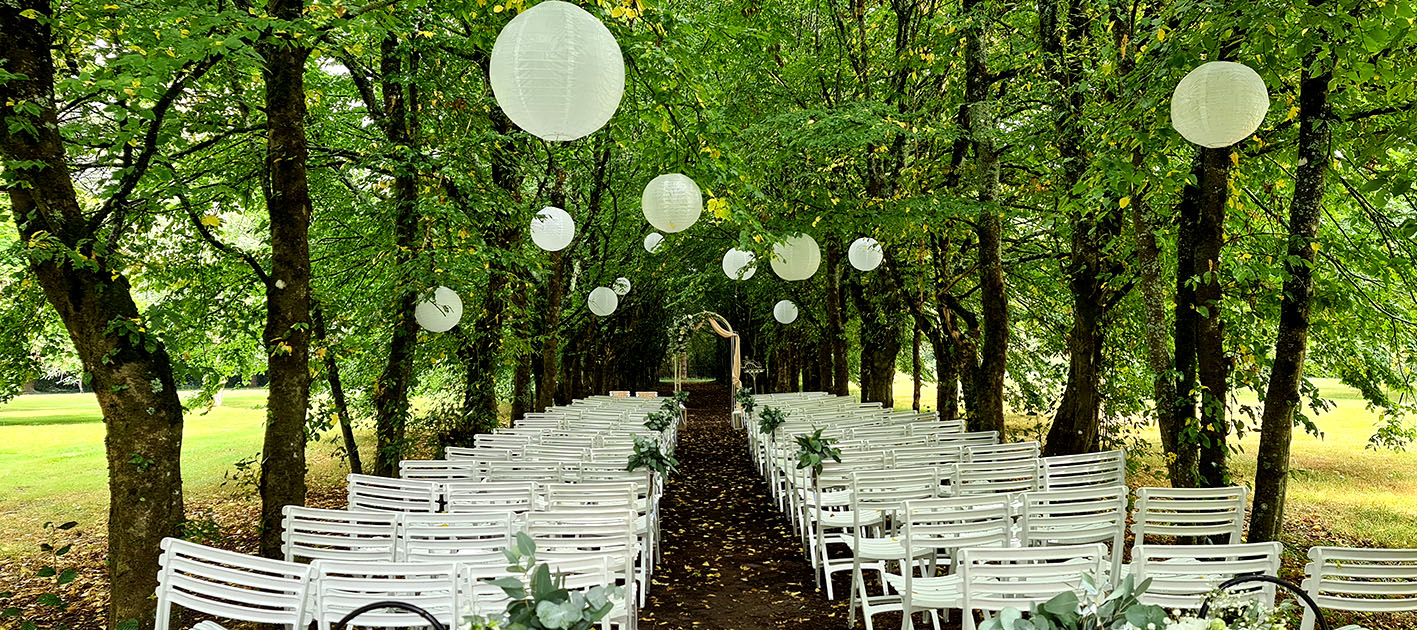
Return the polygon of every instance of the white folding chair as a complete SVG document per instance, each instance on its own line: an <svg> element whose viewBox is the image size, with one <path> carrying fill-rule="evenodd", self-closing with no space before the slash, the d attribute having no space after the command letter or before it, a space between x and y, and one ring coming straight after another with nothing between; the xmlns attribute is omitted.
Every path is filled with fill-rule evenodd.
<svg viewBox="0 0 1417 630"><path fill-rule="evenodd" d="M815 476L811 493L803 496L802 505L804 542L808 547L808 559L817 570L818 585L825 585L828 599L834 599L833 573L851 570L851 561L847 559L833 559L830 554L830 545L844 545L855 527L879 524L883 517L879 511L857 516L851 509L851 474L859 470L884 469L884 455L878 453L873 455L861 455L842 462L825 462L822 471Z"/></svg>
<svg viewBox="0 0 1417 630"><path fill-rule="evenodd" d="M1126 486L1126 464L1124 451L1112 450L1103 452L1049 457L1042 458L1044 486L1048 490L1066 490L1087 487Z"/></svg>
<svg viewBox="0 0 1417 630"><path fill-rule="evenodd" d="M510 545L514 525L512 513L464 513L460 514L402 514L400 518L397 541L397 560L403 562L468 563L505 565L506 560L502 553Z"/></svg>
<svg viewBox="0 0 1417 630"><path fill-rule="evenodd" d="M308 562L319 559L359 561L391 561L395 559L395 535L399 512L368 512L322 509L297 506L285 506L282 511L283 517L282 547L285 561Z"/></svg>
<svg viewBox="0 0 1417 630"><path fill-rule="evenodd" d="M909 548L925 548L930 550L929 562L921 568L921 576L915 576L914 566L908 566L901 576L886 572L884 579L891 588L901 594L903 615L902 628L913 627L913 614L923 612L931 615L932 626L939 627L933 610L962 608L963 602L961 576L956 572L941 576L937 574L941 563L940 556L945 555L944 568L954 568L960 550L979 547L1005 547L1009 545L1013 523L1009 497L1003 494L991 495L979 495L905 502L899 513L905 544Z"/></svg>
<svg viewBox="0 0 1417 630"><path fill-rule="evenodd" d="M1041 488L1040 464L1037 459L1027 459L1014 461L1004 461L966 462L954 466L950 476L950 493L955 496L982 494L1007 494L1036 491Z"/></svg>
<svg viewBox="0 0 1417 630"><path fill-rule="evenodd" d="M855 519L845 543L850 551L852 580L848 626L853 628L858 602L867 630L873 630L873 615L901 608L900 598L889 593L884 581L888 563L897 562L905 574L916 559L930 554L932 549L924 547L907 547L891 524L905 502L926 500L938 497L940 487L939 472L934 468L904 470L858 471L851 474L851 513ZM864 569L875 570L881 576L883 593L877 596L869 595L864 578ZM875 536L866 535L869 529Z"/></svg>
<svg viewBox="0 0 1417 630"><path fill-rule="evenodd" d="M1013 443L965 446L963 450L963 461L968 462L1008 462L1034 460L1038 458L1040 453L1040 444L1035 441Z"/></svg>
<svg viewBox="0 0 1417 630"><path fill-rule="evenodd" d="M962 587L963 629L975 630L974 611L997 612L1010 607L1027 611L1032 605L1046 602L1062 592L1073 591L1082 599L1084 592L1083 576L1090 574L1100 581L1104 565L1105 547L1100 544L1029 548L968 548L960 551L959 558Z"/></svg>
<svg viewBox="0 0 1417 630"><path fill-rule="evenodd" d="M488 481L533 481L543 483L559 482L564 481L564 473L562 463L553 462L513 460L504 462L493 461L488 463Z"/></svg>
<svg viewBox="0 0 1417 630"><path fill-rule="evenodd" d="M421 563L357 563L320 560L314 563L317 612L315 616L320 630L329 630L332 624L353 611L366 605L390 600L408 603L426 610L448 628L461 621L459 578L455 564ZM361 627L409 627L427 625L422 617L400 609L380 609L361 614L356 623Z"/></svg>
<svg viewBox="0 0 1417 630"><path fill-rule="evenodd" d="M1374 549L1331 547L1312 547L1308 554L1310 561L1306 566L1303 588L1320 608L1349 611L1388 613L1417 611L1417 549ZM1301 630L1312 630L1316 620L1313 612L1306 607L1301 624Z"/></svg>
<svg viewBox="0 0 1417 630"><path fill-rule="evenodd" d="M487 481L485 482L449 482L444 485L443 492L445 511L449 513L525 513L537 508L537 483L530 481Z"/></svg>
<svg viewBox="0 0 1417 630"><path fill-rule="evenodd" d="M611 567L618 579L623 580L629 597L639 597L643 606L643 588L648 580L647 567L641 567L641 572L636 571L635 560L639 552L634 512L629 510L607 511L600 513L590 510L535 512L526 515L526 532L536 543L538 556L552 557L558 554L587 552L605 554L622 559L618 567Z"/></svg>
<svg viewBox="0 0 1417 630"><path fill-rule="evenodd" d="M349 474L347 478L347 490L349 510L396 512L437 512L440 508L439 500L441 493L441 486L438 482L417 480L394 479L369 475Z"/></svg>
<svg viewBox="0 0 1417 630"><path fill-rule="evenodd" d="M173 605L229 620L300 627L310 618L307 606L311 572L309 565L262 558L213 548L167 537L161 544L159 582L157 588L156 630L169 630Z"/></svg>
<svg viewBox="0 0 1417 630"><path fill-rule="evenodd" d="M1105 577L1099 575L1099 586L1115 585L1121 571L1127 513L1127 488L1123 486L1089 487L1070 490L1032 492L1023 494L1018 523L1020 547L1031 547L1106 543L1108 552L1109 570Z"/></svg>
<svg viewBox="0 0 1417 630"><path fill-rule="evenodd" d="M401 460L399 474L400 479L410 479L434 481L465 481L481 479L482 474L476 461L468 459L442 460Z"/></svg>
<svg viewBox="0 0 1417 630"><path fill-rule="evenodd" d="M1133 509L1132 530L1135 547L1144 544L1147 536L1164 536L1198 538L1226 536L1229 544L1241 543L1247 492L1244 486L1216 488L1187 488L1143 487L1136 490L1137 499Z"/></svg>
<svg viewBox="0 0 1417 630"><path fill-rule="evenodd" d="M1152 585L1139 598L1142 603L1158 605L1168 609L1199 609L1207 596L1222 582L1237 576L1254 574L1273 575L1279 571L1282 546L1278 541L1265 543L1205 545L1139 545L1133 549L1131 573L1137 582L1150 579ZM1254 599L1272 607L1274 603L1274 584L1266 584L1228 589L1227 594Z"/></svg>

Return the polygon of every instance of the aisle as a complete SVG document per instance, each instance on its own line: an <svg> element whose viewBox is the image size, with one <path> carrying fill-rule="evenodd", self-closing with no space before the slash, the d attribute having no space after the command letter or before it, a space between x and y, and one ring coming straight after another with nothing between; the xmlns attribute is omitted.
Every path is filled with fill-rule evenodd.
<svg viewBox="0 0 1417 630"><path fill-rule="evenodd" d="M811 569L801 554L795 535L769 501L766 485L749 466L744 436L728 427L727 390L712 384L690 385L689 422L681 434L678 448L679 474L670 481L661 505L664 559L654 578L648 605L641 613L642 630L748 630L762 628L834 630L846 628L846 602L829 602L814 590Z"/></svg>

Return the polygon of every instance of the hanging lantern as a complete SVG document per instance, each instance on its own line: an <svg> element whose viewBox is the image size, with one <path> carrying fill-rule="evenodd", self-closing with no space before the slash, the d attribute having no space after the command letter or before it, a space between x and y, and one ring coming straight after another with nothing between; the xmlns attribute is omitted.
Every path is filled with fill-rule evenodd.
<svg viewBox="0 0 1417 630"><path fill-rule="evenodd" d="M596 315L602 317L608 316L614 312L618 306L618 297L612 289L605 287L598 287L590 292L588 299L588 307L591 312Z"/></svg>
<svg viewBox="0 0 1417 630"><path fill-rule="evenodd" d="M773 312L775 320L784 325L793 323L798 317L799 313L799 309L792 301L783 299L774 306Z"/></svg>
<svg viewBox="0 0 1417 630"><path fill-rule="evenodd" d="M459 323L462 314L463 306L459 295L451 289L443 286L438 286L431 297L416 305L414 315L417 322L421 327L431 332L438 333L446 332Z"/></svg>
<svg viewBox="0 0 1417 630"><path fill-rule="evenodd" d="M848 255L850 263L855 269L865 272L871 271L878 267L883 261L883 251L878 241L868 237L863 237L856 240L849 246Z"/></svg>
<svg viewBox="0 0 1417 630"><path fill-rule="evenodd" d="M1171 102L1172 125L1187 141L1209 148L1219 148L1234 145L1254 133L1262 124L1270 105L1266 86L1261 76L1252 69L1240 63L1218 61L1203 64L1190 72L1176 86Z"/></svg>
<svg viewBox="0 0 1417 630"><path fill-rule="evenodd" d="M821 259L819 246L811 236L804 234L788 238L784 243L774 245L772 258L770 262L775 273L784 280L799 281L811 278L819 268Z"/></svg>
<svg viewBox="0 0 1417 630"><path fill-rule="evenodd" d="M702 194L697 184L690 178L682 174L664 174L653 179L644 189L642 197L642 210L648 222L656 228L669 233L676 233L689 228L699 219L703 208Z"/></svg>
<svg viewBox="0 0 1417 630"><path fill-rule="evenodd" d="M531 222L530 231L533 242L540 248L547 251L559 251L567 247L574 238L575 230L574 219L564 210L554 207L546 207L538 212Z"/></svg>
<svg viewBox="0 0 1417 630"><path fill-rule="evenodd" d="M568 141L586 136L605 125L618 108L625 84L624 61L618 44L606 26L589 13L573 4L556 0L548 0L523 12L508 23L498 35L491 54L489 76L495 98L506 115L520 128L546 141Z"/></svg>
<svg viewBox="0 0 1417 630"><path fill-rule="evenodd" d="M612 289L617 296L624 296L630 292L632 286L628 278L620 277L612 284Z"/></svg>
<svg viewBox="0 0 1417 630"><path fill-rule="evenodd" d="M756 273L755 256L752 252L732 248L725 253L722 262L723 272L731 279L740 280L748 280Z"/></svg>
<svg viewBox="0 0 1417 630"><path fill-rule="evenodd" d="M648 253L653 254L657 253L665 239L663 235L657 232L652 232L644 238L643 244L644 248Z"/></svg>

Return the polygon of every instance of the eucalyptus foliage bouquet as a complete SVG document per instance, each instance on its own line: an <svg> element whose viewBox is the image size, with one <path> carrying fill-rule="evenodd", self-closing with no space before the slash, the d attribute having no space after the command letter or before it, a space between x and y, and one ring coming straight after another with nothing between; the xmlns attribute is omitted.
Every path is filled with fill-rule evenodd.
<svg viewBox="0 0 1417 630"><path fill-rule="evenodd" d="M676 415L661 410L648 414L644 423L645 427L653 431L662 432L673 426Z"/></svg>
<svg viewBox="0 0 1417 630"><path fill-rule="evenodd" d="M1170 617L1162 607L1141 603L1138 598L1151 585L1149 579L1136 584L1130 575L1114 590L1108 593L1098 589L1094 576L1086 574L1082 576L1084 597L1080 598L1074 591L1064 592L1041 604L1034 605L1027 613L1015 608L1007 608L978 626L978 630L1285 630L1284 614L1289 604L1273 610L1250 598L1241 598L1217 591L1209 596L1210 612L1205 618L1177 613Z"/></svg>
<svg viewBox="0 0 1417 630"><path fill-rule="evenodd" d="M626 471L632 472L640 468L649 468L665 478L671 475L677 468L678 463L672 454L663 453L657 440L637 435L634 439L634 450L628 459Z"/></svg>
<svg viewBox="0 0 1417 630"><path fill-rule="evenodd" d="M735 398L738 404L749 418L751 418L754 410L756 408L757 402L752 393L751 388L742 387L738 389Z"/></svg>
<svg viewBox="0 0 1417 630"><path fill-rule="evenodd" d="M510 571L517 575L500 578L490 583L502 589L511 600L501 618L470 617L464 627L470 630L588 630L596 626L614 608L611 598L622 596L622 588L612 585L596 586L584 591L567 591L562 576L553 576L547 564L536 564L534 542L525 533L517 532L515 546L504 551Z"/></svg>
<svg viewBox="0 0 1417 630"><path fill-rule="evenodd" d="M764 406L762 411L759 415L759 429L760 433L770 436L786 421L787 414L781 409L769 406Z"/></svg>
<svg viewBox="0 0 1417 630"><path fill-rule="evenodd" d="M797 469L810 468L814 476L820 473L826 460L830 459L838 463L842 462L840 449L833 446L836 440L832 438L822 438L822 428L816 428L812 434L805 434L794 436L798 447L797 456L798 460Z"/></svg>

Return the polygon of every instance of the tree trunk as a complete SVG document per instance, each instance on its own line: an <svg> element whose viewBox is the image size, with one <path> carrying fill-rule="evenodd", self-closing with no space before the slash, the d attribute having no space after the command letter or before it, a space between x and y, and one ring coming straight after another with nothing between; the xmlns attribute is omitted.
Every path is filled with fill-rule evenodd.
<svg viewBox="0 0 1417 630"><path fill-rule="evenodd" d="M533 380L533 355L518 343L514 359L515 363L513 377L513 397L511 403L511 422L515 423L520 420L535 406L535 393L532 388ZM519 284L512 297L519 322L516 328L524 343L530 345L530 333L524 320L528 317L527 308L527 295L531 288L530 284Z"/></svg>
<svg viewBox="0 0 1417 630"><path fill-rule="evenodd" d="M457 428L456 444L471 445L474 435L489 432L499 425L496 377L501 344L505 306L504 288L509 277L501 272L492 272L488 279L487 292L483 302L484 309L478 316L469 333L466 329L458 352L464 366L464 393L461 425Z"/></svg>
<svg viewBox="0 0 1417 630"><path fill-rule="evenodd" d="M980 292L983 320L979 372L974 384L976 403L970 418L981 430L1004 431L1003 392L1009 335L1009 315L1003 275L1001 254L1002 222L997 206L1000 172L996 143L997 131L993 104L989 95L989 88L992 82L985 45L988 38L988 0L965 0L964 6L969 22L965 54L969 128L975 155L977 176L976 191L980 212L978 221Z"/></svg>
<svg viewBox="0 0 1417 630"><path fill-rule="evenodd" d="M1314 245L1321 218L1327 168L1330 162L1331 133L1328 100L1330 72L1316 72L1317 56L1312 51L1305 59L1305 75L1300 85L1299 108L1298 166L1291 208L1287 262L1288 277L1284 285L1273 365L1264 404L1248 542L1277 541L1282 528L1295 412L1300 402L1299 389L1306 359L1313 281L1313 268L1316 252Z"/></svg>
<svg viewBox="0 0 1417 630"><path fill-rule="evenodd" d="M921 352L922 340L922 331L917 323L913 329L912 352L912 409L918 412L921 408L922 372Z"/></svg>
<svg viewBox="0 0 1417 630"><path fill-rule="evenodd" d="M840 245L835 237L828 237L827 242L827 260L828 268L826 305L828 322L828 337L831 343L833 372L831 393L838 396L849 395L849 370L844 308L841 281L843 271L842 267Z"/></svg>
<svg viewBox="0 0 1417 630"><path fill-rule="evenodd" d="M1044 453L1049 456L1093 452L1099 449L1099 418L1100 396L1099 388L1103 345L1102 314L1099 306L1088 298L1075 293L1073 326L1068 338L1069 368L1067 383L1057 411L1047 437Z"/></svg>
<svg viewBox="0 0 1417 630"><path fill-rule="evenodd" d="M1196 474L1196 452L1193 442L1184 441L1182 434L1184 424L1179 415L1177 384L1170 375L1174 365L1168 336L1166 332L1167 319L1165 311L1167 299L1161 275L1160 255L1150 214L1142 199L1133 202L1133 219L1137 249L1139 282L1142 290L1148 363L1153 375L1153 395L1156 419L1164 452L1163 455L1173 487L1192 487Z"/></svg>
<svg viewBox="0 0 1417 630"><path fill-rule="evenodd" d="M1220 255L1224 238L1223 232L1231 161L1229 149L1203 149L1203 173L1201 178L1200 203L1196 234L1196 305L1200 313L1196 327L1197 374L1201 385L1199 475L1201 484L1210 487L1229 486L1226 404L1228 393L1229 360L1225 355L1223 345L1225 332L1222 317L1222 286L1220 280Z"/></svg>
<svg viewBox="0 0 1417 630"><path fill-rule="evenodd" d="M317 306L312 312L315 338L321 345L326 372L338 422L349 462L351 473L362 474L362 465L357 443L352 428L351 419L339 370L335 351L329 347L323 309Z"/></svg>
<svg viewBox="0 0 1417 630"><path fill-rule="evenodd" d="M260 555L270 558L281 557L282 509L288 505L304 505L306 491L305 474L306 417L310 382L308 351L310 332L310 265L308 231L312 212L307 175L308 150L305 126L306 107L303 79L309 50L297 44L290 35L273 35L257 47L265 62L264 70L268 144L265 165L269 179L266 203L270 222L271 268L264 339L268 355L269 393L259 486L262 503L260 538ZM304 0L270 0L266 11L276 19L295 21L302 17Z"/></svg>
<svg viewBox="0 0 1417 630"><path fill-rule="evenodd" d="M817 344L819 365L818 369L819 381L816 385L816 391L825 392L834 392L835 363L830 340L824 339Z"/></svg>
<svg viewBox="0 0 1417 630"><path fill-rule="evenodd" d="M21 0L0 7L0 59L10 78L0 82L0 103L30 103L38 109L33 113L7 106L0 114L0 153L8 164L10 210L22 242L30 245L28 267L62 320L87 374L104 418L110 494L107 545L107 566L110 589L106 626L113 628L130 619L141 629L153 628L161 539L179 535L184 516L180 463L183 417L169 357L157 336L146 329L120 265L110 266L107 257L93 249L97 237L79 205L68 167L55 106L50 3L34 0ZM75 267L65 252L75 252L91 263ZM39 20L20 15L30 10L39 14Z"/></svg>
<svg viewBox="0 0 1417 630"><path fill-rule="evenodd" d="M390 350L373 392L377 441L374 475L396 477L399 463L406 449L406 427L409 411L409 392L414 375L414 362L418 327L414 314L417 303L416 282L400 282L393 312L387 319L392 322ZM414 69L412 61L406 64L395 35L389 34L381 43L381 70L385 136L390 145L414 150L418 128L416 86L406 78ZM393 250L400 274L408 274L418 247L418 169L411 161L397 161L393 180L394 234Z"/></svg>

